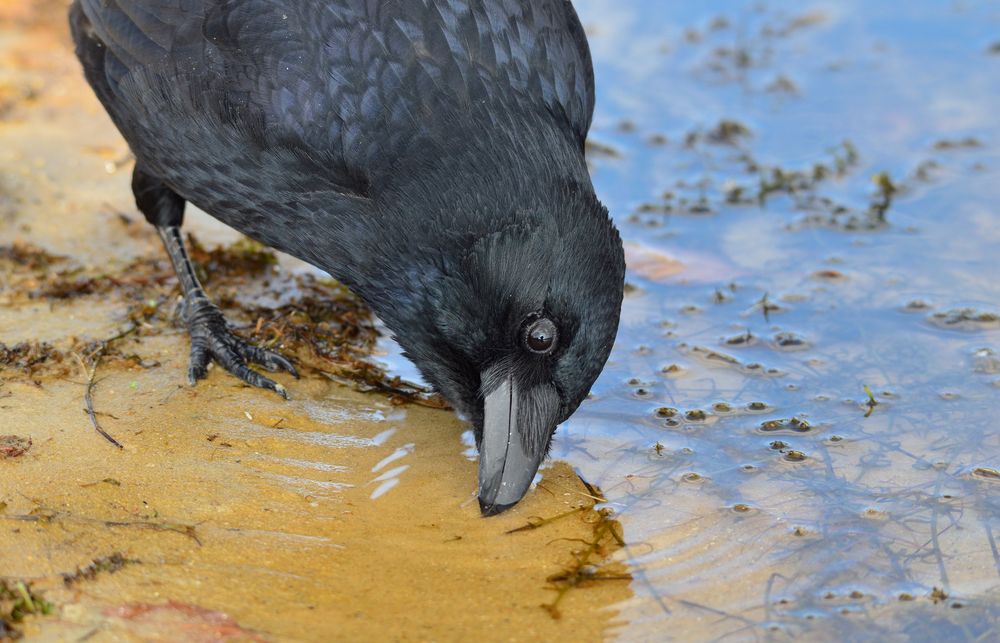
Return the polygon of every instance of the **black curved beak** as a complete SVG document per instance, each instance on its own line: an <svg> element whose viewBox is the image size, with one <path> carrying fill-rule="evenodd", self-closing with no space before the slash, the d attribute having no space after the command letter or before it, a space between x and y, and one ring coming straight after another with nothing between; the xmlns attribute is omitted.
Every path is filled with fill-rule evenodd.
<svg viewBox="0 0 1000 643"><path fill-rule="evenodd" d="M548 426L528 426L527 424L543 424L545 418L553 417L555 409L536 409L531 413L523 413L525 403L538 404L538 399L527 400L511 373L502 378L499 386L484 396L484 412L483 435L480 447L479 480L479 502L483 516L493 516L508 509L521 500L530 486L545 454L549 436L553 429Z"/></svg>

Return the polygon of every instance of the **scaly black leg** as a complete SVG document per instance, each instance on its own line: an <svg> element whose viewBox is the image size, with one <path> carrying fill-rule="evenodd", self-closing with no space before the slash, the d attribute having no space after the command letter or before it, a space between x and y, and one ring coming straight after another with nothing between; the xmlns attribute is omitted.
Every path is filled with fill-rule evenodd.
<svg viewBox="0 0 1000 643"><path fill-rule="evenodd" d="M206 375L209 363L213 359L229 372L253 386L273 390L287 399L288 395L284 387L248 367L247 362L261 364L272 372L283 369L298 377L297 371L289 361L279 354L250 344L233 334L220 310L209 300L195 273L180 232L184 205L183 199L154 177L143 172L137 164L133 177L133 189L137 204L148 220L155 225L170 258L182 287L184 296L183 317L189 329L192 342L188 375L189 382L193 385Z"/></svg>

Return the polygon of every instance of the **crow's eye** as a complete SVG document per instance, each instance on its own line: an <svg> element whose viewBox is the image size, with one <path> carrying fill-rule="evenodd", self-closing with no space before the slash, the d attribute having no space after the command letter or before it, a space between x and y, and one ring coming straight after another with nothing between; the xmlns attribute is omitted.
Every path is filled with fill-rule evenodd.
<svg viewBox="0 0 1000 643"><path fill-rule="evenodd" d="M537 318L526 323L524 333L524 345L532 352L540 354L547 354L552 352L556 348L558 340L558 331L556 325L550 320L546 318Z"/></svg>

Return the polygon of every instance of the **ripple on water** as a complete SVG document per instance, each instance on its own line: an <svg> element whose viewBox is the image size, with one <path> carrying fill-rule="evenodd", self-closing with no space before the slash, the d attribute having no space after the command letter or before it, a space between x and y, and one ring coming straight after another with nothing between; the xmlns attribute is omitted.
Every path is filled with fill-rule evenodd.
<svg viewBox="0 0 1000 643"><path fill-rule="evenodd" d="M600 85L594 135L613 144L617 155L592 159L595 183L628 241L641 243L643 270L631 271L618 342L592 399L558 432L554 451L601 485L623 523L638 596L622 605L621 639L650 640L667 632L679 639L792 637L967 640L997 638L995 518L1000 432L995 431L1000 285L996 270L1000 160L1000 92L981 44L996 41L990 9L918 0L900 23L896 4L883 0L811 7L785 0L750 9L721 3L617 3L576 0L583 22L593 26L592 46ZM681 256L694 257L659 275L653 258ZM946 601L933 590L948 586Z"/></svg>

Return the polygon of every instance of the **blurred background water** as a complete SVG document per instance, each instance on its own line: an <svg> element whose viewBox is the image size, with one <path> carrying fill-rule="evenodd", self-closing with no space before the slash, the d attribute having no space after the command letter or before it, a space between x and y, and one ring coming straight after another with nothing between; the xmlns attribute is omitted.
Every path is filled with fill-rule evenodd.
<svg viewBox="0 0 1000 643"><path fill-rule="evenodd" d="M625 529L636 597L621 607L620 638L844 638L984 640L1000 638L1000 426L1000 117L1000 4L993 2L684 2L576 0L591 39L599 93L590 156L598 192L617 219L629 250L629 284L617 346L590 399L559 432L553 453L602 486Z"/></svg>

